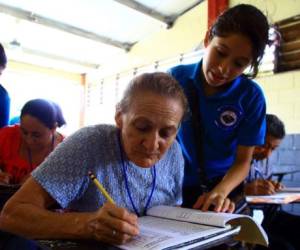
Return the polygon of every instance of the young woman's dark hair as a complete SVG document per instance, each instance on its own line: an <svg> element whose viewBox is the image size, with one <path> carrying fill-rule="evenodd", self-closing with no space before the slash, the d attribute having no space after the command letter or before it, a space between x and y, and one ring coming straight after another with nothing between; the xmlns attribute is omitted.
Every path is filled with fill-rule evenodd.
<svg viewBox="0 0 300 250"><path fill-rule="evenodd" d="M7 57L5 53L5 51L1 43L0 44L0 66L4 68L6 67L7 61Z"/></svg>
<svg viewBox="0 0 300 250"><path fill-rule="evenodd" d="M47 127L50 129L54 128L56 125L60 127L66 123L62 113L61 109L56 103L42 99L34 99L29 101L23 106L23 107L21 111L21 118L25 115L27 114L36 118L40 121Z"/></svg>
<svg viewBox="0 0 300 250"><path fill-rule="evenodd" d="M241 34L250 39L252 44L253 56L252 54L253 60L251 64L251 72L247 75L252 78L253 78L257 75L258 71L258 67L264 54L265 47L269 41L269 26L268 21L266 17L260 10L255 7L251 5L243 4L239 4L229 9L220 15L210 29L209 34L210 41L214 36L225 37L232 34Z"/></svg>
<svg viewBox="0 0 300 250"><path fill-rule="evenodd" d="M267 130L267 134L272 136L273 137L277 139L283 139L285 136L285 127L283 122L275 115L271 114L267 114L266 117Z"/></svg>

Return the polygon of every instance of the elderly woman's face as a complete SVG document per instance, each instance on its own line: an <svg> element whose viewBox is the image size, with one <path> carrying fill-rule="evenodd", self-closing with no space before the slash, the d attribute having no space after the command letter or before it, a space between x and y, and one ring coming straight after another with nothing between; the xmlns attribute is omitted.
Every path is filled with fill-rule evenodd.
<svg viewBox="0 0 300 250"><path fill-rule="evenodd" d="M159 160L172 144L176 136L177 130L183 115L183 109L180 101L172 98L163 97L153 93L143 93L142 95L136 96L128 111L125 113L121 111L117 112L116 117L116 125L120 128L122 141L125 152L129 160L141 167L147 168L152 166Z"/></svg>
<svg viewBox="0 0 300 250"><path fill-rule="evenodd" d="M32 150L37 150L49 145L51 143L53 135L53 130L52 130L47 127L40 121L36 118L30 115L25 114L21 119L20 128L22 137L28 147Z"/></svg>

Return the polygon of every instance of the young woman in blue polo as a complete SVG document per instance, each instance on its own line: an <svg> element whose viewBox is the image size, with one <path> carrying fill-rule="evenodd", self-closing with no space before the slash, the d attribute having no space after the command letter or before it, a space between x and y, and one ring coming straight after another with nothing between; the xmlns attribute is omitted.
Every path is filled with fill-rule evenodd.
<svg viewBox="0 0 300 250"><path fill-rule="evenodd" d="M205 49L204 57L199 63L188 65L181 65L171 69L170 73L180 82L188 98L190 109L190 114L182 124L177 138L182 148L185 159L184 197L184 205L205 210L211 209L211 204L214 211L220 211L225 202L229 202L225 198L242 182L248 174L253 150L255 145L260 145L264 143L266 105L263 93L259 86L249 78L255 78L258 71L258 66L263 56L265 47L268 42L268 34L269 26L266 18L262 12L252 5L241 4L229 9L219 16L207 33L204 41ZM250 65L250 72L247 76L243 73Z"/></svg>

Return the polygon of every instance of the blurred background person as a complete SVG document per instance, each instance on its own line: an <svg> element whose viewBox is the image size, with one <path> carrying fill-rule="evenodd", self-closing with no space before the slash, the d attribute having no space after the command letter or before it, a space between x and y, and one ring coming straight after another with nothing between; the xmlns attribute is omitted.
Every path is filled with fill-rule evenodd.
<svg viewBox="0 0 300 250"><path fill-rule="evenodd" d="M269 158L273 151L280 145L282 141L285 136L285 128L283 122L275 115L271 114L267 114L266 117L267 128L266 131L265 144L261 146L256 146L253 153L253 157L249 174L246 180L245 187L244 186L246 195L269 195L273 194L281 188L281 184L271 179L273 173L272 164L269 164Z"/></svg>
<svg viewBox="0 0 300 250"><path fill-rule="evenodd" d="M271 179L274 170L273 165L269 163L269 158L274 150L279 147L286 134L284 124L275 114L266 114L266 124L267 126L266 131L265 144L261 146L256 146L254 150L250 171L245 183L244 189L246 195L270 195L275 193L280 190L283 186L280 182L275 181ZM300 243L298 233L295 228L300 225L300 219L299 215L294 214L284 211L279 205L277 210L272 211L274 207L267 205L263 208L264 218L262 225L268 234L270 246L267 248L261 246L257 246L255 250L273 249L274 250L293 250L300 249Z"/></svg>
<svg viewBox="0 0 300 250"><path fill-rule="evenodd" d="M32 171L48 156L59 143L63 141L64 136L55 130L66 123L60 107L53 102L42 99L35 99L27 102L21 110L20 123L13 126L8 126L0 129L0 165L1 169L0 178L0 183L5 184L20 184L24 182Z"/></svg>

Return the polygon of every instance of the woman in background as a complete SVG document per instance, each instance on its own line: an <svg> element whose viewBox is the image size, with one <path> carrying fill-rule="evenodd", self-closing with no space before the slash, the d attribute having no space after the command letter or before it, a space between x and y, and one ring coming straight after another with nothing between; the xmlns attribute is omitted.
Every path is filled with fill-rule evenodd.
<svg viewBox="0 0 300 250"><path fill-rule="evenodd" d="M0 175L0 183L5 184L20 184L24 182L32 171L34 169L50 154L59 143L63 141L65 137L56 131L57 127L60 127L66 123L59 106L53 102L42 99L35 99L27 102L23 107L21 111L21 118L20 125L9 126L5 127L0 130L0 166L1 170Z"/></svg>

